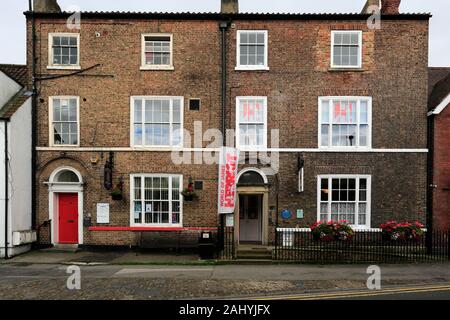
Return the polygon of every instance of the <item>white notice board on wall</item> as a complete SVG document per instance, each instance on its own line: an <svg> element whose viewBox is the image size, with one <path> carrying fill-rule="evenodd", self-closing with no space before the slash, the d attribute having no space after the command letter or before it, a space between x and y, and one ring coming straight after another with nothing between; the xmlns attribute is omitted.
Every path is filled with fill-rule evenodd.
<svg viewBox="0 0 450 320"><path fill-rule="evenodd" d="M97 223L100 224L109 224L110 222L110 208L109 204L105 203L98 203L97 206Z"/></svg>

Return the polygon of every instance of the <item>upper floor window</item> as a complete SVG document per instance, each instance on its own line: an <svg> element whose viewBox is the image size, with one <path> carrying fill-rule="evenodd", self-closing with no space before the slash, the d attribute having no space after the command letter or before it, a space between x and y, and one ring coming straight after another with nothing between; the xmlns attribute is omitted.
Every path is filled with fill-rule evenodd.
<svg viewBox="0 0 450 320"><path fill-rule="evenodd" d="M332 31L332 43L331 66L333 68L362 68L362 31Z"/></svg>
<svg viewBox="0 0 450 320"><path fill-rule="evenodd" d="M239 30L237 33L237 65L236 69L247 70L268 70L268 31L264 30L260 31L248 30Z"/></svg>
<svg viewBox="0 0 450 320"><path fill-rule="evenodd" d="M321 97L319 100L319 147L344 148L371 148L371 109L372 99L368 97Z"/></svg>
<svg viewBox="0 0 450 320"><path fill-rule="evenodd" d="M80 54L79 50L80 40L80 34L64 33L50 33L49 36L49 68L79 68L79 60Z"/></svg>
<svg viewBox="0 0 450 320"><path fill-rule="evenodd" d="M182 175L154 174L145 174L143 175L132 175L131 178L131 225L140 226L180 226L182 223L182 196L180 195L182 188Z"/></svg>
<svg viewBox="0 0 450 320"><path fill-rule="evenodd" d="M79 97L50 97L50 146L79 146Z"/></svg>
<svg viewBox="0 0 450 320"><path fill-rule="evenodd" d="M172 34L142 34L142 65L141 69L169 69L169 70L173 69L173 38Z"/></svg>
<svg viewBox="0 0 450 320"><path fill-rule="evenodd" d="M237 105L236 142L238 148L248 149L267 148L267 97L237 97Z"/></svg>
<svg viewBox="0 0 450 320"><path fill-rule="evenodd" d="M132 115L132 146L159 147L182 147L183 139L183 97L132 97L131 113Z"/></svg>
<svg viewBox="0 0 450 320"><path fill-rule="evenodd" d="M371 177L367 175L334 175L330 176L318 176L318 221L339 221L344 220L352 225L360 227L370 227L370 205L371 183Z"/></svg>

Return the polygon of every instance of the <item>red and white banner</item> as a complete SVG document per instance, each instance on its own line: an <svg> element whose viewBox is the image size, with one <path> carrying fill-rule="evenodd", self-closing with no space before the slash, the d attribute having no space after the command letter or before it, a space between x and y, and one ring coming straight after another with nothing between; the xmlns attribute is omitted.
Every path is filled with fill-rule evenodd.
<svg viewBox="0 0 450 320"><path fill-rule="evenodd" d="M220 151L219 161L218 202L218 214L227 214L234 213L236 200L236 188L237 180L236 182L237 175L239 156L239 150L232 148L226 147L222 147Z"/></svg>

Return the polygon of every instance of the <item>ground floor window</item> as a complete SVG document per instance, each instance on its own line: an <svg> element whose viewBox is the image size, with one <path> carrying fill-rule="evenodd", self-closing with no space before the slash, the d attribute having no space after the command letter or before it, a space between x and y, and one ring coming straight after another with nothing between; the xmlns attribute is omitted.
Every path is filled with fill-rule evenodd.
<svg viewBox="0 0 450 320"><path fill-rule="evenodd" d="M318 176L318 219L321 221L339 221L344 220L352 225L360 227L370 227L370 205L371 177L366 175L335 175L331 176Z"/></svg>
<svg viewBox="0 0 450 320"><path fill-rule="evenodd" d="M160 175L146 174L144 175L132 175L131 178L131 224L141 226L177 226L181 225L182 211L182 202L180 193L182 185L182 175Z"/></svg>

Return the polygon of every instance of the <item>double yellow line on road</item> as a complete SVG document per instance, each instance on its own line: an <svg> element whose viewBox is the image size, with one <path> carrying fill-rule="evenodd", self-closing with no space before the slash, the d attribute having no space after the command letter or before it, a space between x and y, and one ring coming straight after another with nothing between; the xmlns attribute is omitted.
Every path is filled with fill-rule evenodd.
<svg viewBox="0 0 450 320"><path fill-rule="evenodd" d="M373 291L366 290L337 292L322 293L304 294L277 295L269 296L251 297L247 300L313 300L340 299L353 298L377 296L400 294L417 293L423 293L441 291L450 291L450 284L443 285L434 285L415 287L392 288Z"/></svg>

